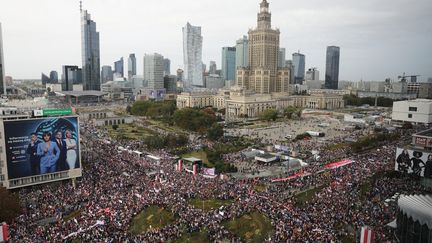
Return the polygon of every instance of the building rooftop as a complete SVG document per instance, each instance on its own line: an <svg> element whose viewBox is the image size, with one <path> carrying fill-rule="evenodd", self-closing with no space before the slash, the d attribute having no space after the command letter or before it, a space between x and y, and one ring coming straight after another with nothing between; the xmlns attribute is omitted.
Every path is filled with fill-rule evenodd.
<svg viewBox="0 0 432 243"><path fill-rule="evenodd" d="M427 129L429 130L425 130L417 133L412 136L421 136L428 137L432 137L432 129Z"/></svg>

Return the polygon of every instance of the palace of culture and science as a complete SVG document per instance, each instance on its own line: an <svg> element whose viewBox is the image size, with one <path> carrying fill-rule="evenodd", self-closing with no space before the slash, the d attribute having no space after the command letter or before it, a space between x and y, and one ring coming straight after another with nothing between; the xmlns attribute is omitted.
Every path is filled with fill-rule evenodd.
<svg viewBox="0 0 432 243"><path fill-rule="evenodd" d="M306 108L329 109L334 109L343 107L344 103L342 96L333 94L319 93L308 96L296 95L290 97L290 82L291 72L288 67L278 67L278 61L280 37L280 30L271 28L271 14L269 11L269 3L265 0L260 3L260 12L258 13L257 28L249 30L249 61L247 67L238 67L236 71L236 85L228 90L220 90L218 94L207 92L184 92L177 96L177 107L181 109L187 107L201 107L212 106L218 109L226 108L226 119L230 120L245 117L258 117L265 109L273 108L281 110L289 106Z"/></svg>

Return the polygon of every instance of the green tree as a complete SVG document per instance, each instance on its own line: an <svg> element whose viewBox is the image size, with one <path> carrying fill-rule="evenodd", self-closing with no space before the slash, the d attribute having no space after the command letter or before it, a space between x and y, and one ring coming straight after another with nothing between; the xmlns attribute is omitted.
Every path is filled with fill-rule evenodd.
<svg viewBox="0 0 432 243"><path fill-rule="evenodd" d="M173 120L176 125L184 129L191 131L199 132L203 133L214 124L216 120L215 116L203 111L195 109L189 108L185 108L180 110L175 111L173 115Z"/></svg>
<svg viewBox="0 0 432 243"><path fill-rule="evenodd" d="M115 130L116 130L120 127L116 124L114 124L113 126L112 124L112 129Z"/></svg>
<svg viewBox="0 0 432 243"><path fill-rule="evenodd" d="M293 114L296 113L297 110L298 109L292 106L288 106L290 107L285 108L283 113L285 117L288 117L286 118L291 119Z"/></svg>
<svg viewBox="0 0 432 243"><path fill-rule="evenodd" d="M14 193L10 193L6 188L0 186L0 222L4 222L11 223L13 219L17 217L21 212L18 195Z"/></svg>
<svg viewBox="0 0 432 243"><path fill-rule="evenodd" d="M260 118L267 121L272 121L270 120L275 121L277 119L278 113L275 109L271 108L266 110L261 114Z"/></svg>
<svg viewBox="0 0 432 243"><path fill-rule="evenodd" d="M223 128L220 124L215 123L215 124L211 125L213 126L209 128L207 132L207 135L209 139L215 141L222 137L224 133Z"/></svg>

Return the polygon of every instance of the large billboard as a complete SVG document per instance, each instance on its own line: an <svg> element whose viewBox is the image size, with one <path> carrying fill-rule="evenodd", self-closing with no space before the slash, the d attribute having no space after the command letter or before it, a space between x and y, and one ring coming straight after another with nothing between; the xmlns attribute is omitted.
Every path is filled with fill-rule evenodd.
<svg viewBox="0 0 432 243"><path fill-rule="evenodd" d="M81 167L80 158L79 135L79 126L77 117L57 117L55 118L50 118L4 121L4 128L8 176L8 180L47 174L63 171L78 169Z"/></svg>
<svg viewBox="0 0 432 243"><path fill-rule="evenodd" d="M432 152L427 152L416 150L407 149L401 148L397 148L396 153L395 170L400 172L412 174L423 177L432 178Z"/></svg>

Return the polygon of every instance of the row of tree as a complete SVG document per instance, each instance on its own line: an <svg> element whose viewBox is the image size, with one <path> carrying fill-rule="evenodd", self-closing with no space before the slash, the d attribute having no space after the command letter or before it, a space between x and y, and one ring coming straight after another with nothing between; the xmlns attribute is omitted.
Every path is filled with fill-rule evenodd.
<svg viewBox="0 0 432 243"><path fill-rule="evenodd" d="M154 136L149 136L143 139L143 142L151 149L175 148L186 146L189 140L187 136L182 134L178 135L172 134L168 134L170 135L160 136L162 135Z"/></svg>
<svg viewBox="0 0 432 243"><path fill-rule="evenodd" d="M380 133L375 135L371 136L364 137L355 142L350 145L354 152L359 152L377 147L381 142L387 141L391 141L399 139L400 135L398 134L397 134Z"/></svg>
<svg viewBox="0 0 432 243"><path fill-rule="evenodd" d="M374 106L375 104L375 98L373 97L365 97L361 98L351 94L352 95L344 95L343 98L345 102L346 105L351 106L358 106L367 105ZM384 107L392 107L393 105L393 100L389 98L382 97L378 97L377 100L377 106Z"/></svg>
<svg viewBox="0 0 432 243"><path fill-rule="evenodd" d="M265 110L264 111L260 116L261 119L263 120L270 121L274 121L280 116L287 117L285 118L291 119L295 117L293 116L300 118L302 113L302 109L291 106L290 106L286 108L281 112L278 112L276 109L272 108Z"/></svg>
<svg viewBox="0 0 432 243"><path fill-rule="evenodd" d="M150 117L154 119L157 118L170 118L174 113L176 109L176 106L175 101L136 101L132 106L128 106L126 111L133 115Z"/></svg>

